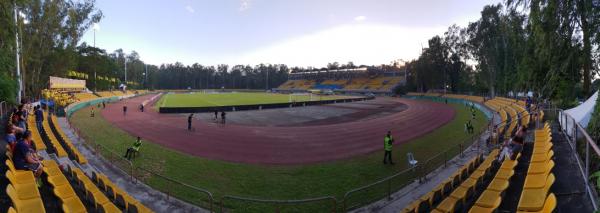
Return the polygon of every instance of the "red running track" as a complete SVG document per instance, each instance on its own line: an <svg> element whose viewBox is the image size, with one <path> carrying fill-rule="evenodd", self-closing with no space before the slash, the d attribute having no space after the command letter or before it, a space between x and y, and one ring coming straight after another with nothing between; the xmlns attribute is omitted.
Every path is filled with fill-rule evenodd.
<svg viewBox="0 0 600 213"><path fill-rule="evenodd" d="M302 164L338 160L382 150L383 146L383 139L388 129L392 131L396 144L405 142L428 133L452 120L456 114L453 108L444 104L425 101L398 98L392 100L409 106L406 110L386 116L367 120L325 125L284 127L248 126L228 124L223 126L212 123L202 122L194 120L194 132L187 131L187 117L170 114L161 114L153 110L148 110L142 113L137 110L137 106L145 100L149 99L152 95L146 95L127 100L128 110L127 116L123 116L122 109L123 103L108 104L106 109L102 110L102 115L110 122L131 134L178 151L205 158L243 163L264 164Z"/></svg>

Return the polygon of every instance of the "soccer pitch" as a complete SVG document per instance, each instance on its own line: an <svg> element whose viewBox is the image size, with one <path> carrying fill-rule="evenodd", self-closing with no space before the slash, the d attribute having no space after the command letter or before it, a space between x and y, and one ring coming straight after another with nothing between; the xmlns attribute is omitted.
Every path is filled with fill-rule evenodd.
<svg viewBox="0 0 600 213"><path fill-rule="evenodd" d="M321 95L312 94L300 95L295 95L271 93L207 93L195 92L193 93L171 93L163 95L157 104L158 107L203 107L226 106L252 105L259 104L286 103L293 101L299 102L304 101L310 101L329 100L349 98L349 96Z"/></svg>

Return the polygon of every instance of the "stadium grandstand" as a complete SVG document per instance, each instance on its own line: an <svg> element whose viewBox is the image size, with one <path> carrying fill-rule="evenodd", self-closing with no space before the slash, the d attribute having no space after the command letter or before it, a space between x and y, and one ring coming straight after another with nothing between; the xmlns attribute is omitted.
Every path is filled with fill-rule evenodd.
<svg viewBox="0 0 600 213"><path fill-rule="evenodd" d="M310 89L319 90L325 90L343 93L386 93L390 94L394 88L405 83L405 71L401 71L397 69L383 69L375 67L364 67L360 68L344 69L322 70L317 70L297 72L290 72L289 79L274 90L283 92L294 91L305 91Z"/></svg>
<svg viewBox="0 0 600 213"><path fill-rule="evenodd" d="M406 196L406 205L401 212L495 212L499 210L510 212L558 212L565 209L581 209L581 212L589 212L594 202L587 199L578 207L578 203L569 201L573 197L558 194L565 190L571 190L574 184L580 184L585 181L585 177L578 177L570 180L570 171L577 173L577 168L568 168L570 154L563 154L557 159L554 151L557 147L554 142L551 120L546 118L542 106L534 105L529 106L523 99L516 99L497 97L487 100L482 97L466 95L434 93L420 93L410 92L407 97L423 97L427 98L472 100L483 104L498 115L492 128L492 133L488 140L487 151L477 152L470 158L465 158L457 169L448 171L449 176L439 180L437 185L427 184L430 191L424 191L419 195ZM523 151L509 156L512 139L523 133L528 134L531 141L525 144ZM554 170L560 163L563 170ZM532 131L523 131L523 127L533 129ZM535 111L535 116L529 113ZM569 146L565 144L558 147Z"/></svg>
<svg viewBox="0 0 600 213"><path fill-rule="evenodd" d="M94 92L89 90L86 86L86 81L84 80L55 77L51 76L49 79L49 87L41 92L43 100L51 101L58 106L64 107L74 103L87 101L102 98L116 97L130 95L147 93L149 90L129 90L121 91L123 90L102 91Z"/></svg>

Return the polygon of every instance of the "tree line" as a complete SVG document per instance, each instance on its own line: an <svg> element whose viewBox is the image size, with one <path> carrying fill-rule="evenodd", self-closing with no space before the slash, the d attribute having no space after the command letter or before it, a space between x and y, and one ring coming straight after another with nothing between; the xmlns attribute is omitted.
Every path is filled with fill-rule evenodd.
<svg viewBox="0 0 600 213"><path fill-rule="evenodd" d="M464 27L453 25L441 36L435 36L428 41L428 47L424 49L418 58L406 64L409 72L407 90L415 91L442 90L465 93L467 92L484 93L491 95L505 95L512 91L533 91L542 96L557 100L562 105L572 105L576 98L585 98L593 92L592 79L597 78L600 70L600 0L565 0L561 1L547 0L509 0L499 4L485 6L481 12L481 17Z"/></svg>
<svg viewBox="0 0 600 213"><path fill-rule="evenodd" d="M406 63L408 74L406 90L414 91L443 90L462 93L469 92L504 95L511 91L534 91L543 96L558 100L567 105L578 97L586 97L594 90L592 80L598 76L600 68L600 1L596 0L508 0L499 4L485 6L481 12L481 17L465 26L451 25L444 34L432 37L418 58ZM346 64L330 63L324 68L306 67L289 67L283 64L236 65L221 64L212 66L198 64L186 65L179 63L165 64L158 66L145 64L136 51L126 53L121 49L110 52L79 41L85 32L102 19L103 14L95 5L95 0L57 0L53 1L35 0L16 0L12 1L0 1L0 44L0 100L15 101L16 87L16 33L20 34L18 43L21 48L20 66L26 96L37 96L40 90L47 87L48 76L65 77L70 69L87 74L88 88L100 90L115 88L119 83L93 78L99 76L119 79L122 83L127 69L127 80L138 83L136 87L159 89L193 89L222 88L266 89L278 86L286 80L289 72L301 72L313 70L354 68L359 67L350 61ZM18 12L15 25L15 6Z"/></svg>

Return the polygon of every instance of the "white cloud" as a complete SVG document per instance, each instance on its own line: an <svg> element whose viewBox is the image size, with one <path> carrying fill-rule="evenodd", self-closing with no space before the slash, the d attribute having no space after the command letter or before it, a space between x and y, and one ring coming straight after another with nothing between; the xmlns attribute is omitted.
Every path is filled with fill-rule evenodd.
<svg viewBox="0 0 600 213"><path fill-rule="evenodd" d="M244 11L248 10L250 7L251 0L240 0L240 4L239 11L243 12Z"/></svg>
<svg viewBox="0 0 600 213"><path fill-rule="evenodd" d="M421 43L426 44L428 39L445 31L445 27L437 28L408 28L386 25L357 25L351 24L337 27L315 33L294 38L245 54L235 62L245 64L268 63L282 63L294 66L326 66L327 63L336 61L342 63L352 61L356 64L363 64L367 65L380 64L389 64L392 60L401 59L409 60L418 57L421 51Z"/></svg>
<svg viewBox="0 0 600 213"><path fill-rule="evenodd" d="M366 20L366 16L361 16L363 15L359 16L358 16L353 19L358 22L365 21Z"/></svg>
<svg viewBox="0 0 600 213"><path fill-rule="evenodd" d="M190 6L188 5L184 8L190 13L194 13L196 11Z"/></svg>

